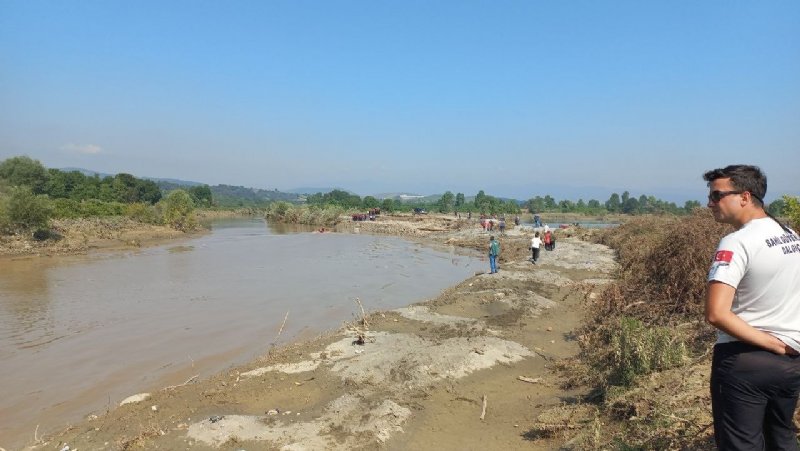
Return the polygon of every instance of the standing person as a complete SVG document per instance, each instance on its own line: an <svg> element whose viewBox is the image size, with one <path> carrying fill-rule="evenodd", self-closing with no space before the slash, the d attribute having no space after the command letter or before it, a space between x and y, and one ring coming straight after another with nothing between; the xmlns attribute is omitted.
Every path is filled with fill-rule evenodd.
<svg viewBox="0 0 800 451"><path fill-rule="evenodd" d="M506 226L505 219L504 217L501 217L499 221L499 230L502 236L504 234Z"/></svg>
<svg viewBox="0 0 800 451"><path fill-rule="evenodd" d="M708 206L717 222L733 225L736 230L722 238L718 246L707 278L708 282L705 303L705 319L719 331L714 349L710 384L716 443L720 450L799 450L792 419L800 390L800 249L800 238L797 233L779 223L765 211L763 200L767 190L767 178L758 167L746 165L733 165L706 172L703 177L709 187Z"/></svg>
<svg viewBox="0 0 800 451"><path fill-rule="evenodd" d="M497 263L497 258L500 252L500 245L498 241L496 241L494 236L490 236L489 253L490 268L490 272L493 274L498 272Z"/></svg>
<svg viewBox="0 0 800 451"><path fill-rule="evenodd" d="M553 250L551 247L552 239L552 235L551 231L547 230L544 234L543 240L545 248L545 250L549 251Z"/></svg>
<svg viewBox="0 0 800 451"><path fill-rule="evenodd" d="M540 253L540 249L542 242L539 232L535 232L534 236L531 240L530 250L532 251L532 256L531 260L535 265L538 260Z"/></svg>

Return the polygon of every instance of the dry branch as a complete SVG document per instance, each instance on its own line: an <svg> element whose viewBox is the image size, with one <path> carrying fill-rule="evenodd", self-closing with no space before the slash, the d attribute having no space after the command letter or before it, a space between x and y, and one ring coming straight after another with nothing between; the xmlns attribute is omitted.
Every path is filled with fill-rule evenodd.
<svg viewBox="0 0 800 451"><path fill-rule="evenodd" d="M535 378L530 378L523 376L518 376L518 380L525 382L532 383L539 383L543 382L541 377Z"/></svg>
<svg viewBox="0 0 800 451"><path fill-rule="evenodd" d="M487 398L485 394L483 395L482 404L482 411L480 416L480 420L484 420L486 412L487 404Z"/></svg>
<svg viewBox="0 0 800 451"><path fill-rule="evenodd" d="M181 384L169 386L162 389L162 390L166 391L167 390L173 389L184 386L190 383L195 380L200 376L198 375L194 375Z"/></svg>
<svg viewBox="0 0 800 451"><path fill-rule="evenodd" d="M289 315L290 310L287 310L287 312L285 316L277 334L274 340L273 341L273 345L276 343L281 334L283 330Z"/></svg>
<svg viewBox="0 0 800 451"><path fill-rule="evenodd" d="M363 327L368 328L367 316L360 300L361 299L357 297L356 296L355 301L358 305L360 307L361 313L361 320Z"/></svg>

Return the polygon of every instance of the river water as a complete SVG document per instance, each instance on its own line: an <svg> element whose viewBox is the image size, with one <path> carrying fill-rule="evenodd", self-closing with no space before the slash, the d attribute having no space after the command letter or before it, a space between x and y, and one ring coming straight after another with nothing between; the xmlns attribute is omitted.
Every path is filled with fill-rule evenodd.
<svg viewBox="0 0 800 451"><path fill-rule="evenodd" d="M37 424L40 435L79 420L92 412L103 412L131 394L181 383L192 375L206 376L261 355L273 344L288 310L289 315L278 342L307 338L351 320L359 310L353 299L359 297L367 310L391 309L433 297L444 289L485 268L479 258L446 247L435 249L394 237L329 233L288 233L268 227L262 220L224 220L213 224L211 233L195 239L127 252L99 252L88 255L0 260L0 447L11 449L33 440Z"/></svg>

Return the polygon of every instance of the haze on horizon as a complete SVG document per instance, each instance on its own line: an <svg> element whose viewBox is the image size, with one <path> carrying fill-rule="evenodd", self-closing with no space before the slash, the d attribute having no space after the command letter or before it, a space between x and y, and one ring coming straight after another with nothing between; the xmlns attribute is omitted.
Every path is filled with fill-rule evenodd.
<svg viewBox="0 0 800 451"><path fill-rule="evenodd" d="M102 172L286 190L302 186L342 187L362 195L389 192L488 194L521 199L548 194L560 199L607 199L612 192L651 195L680 203L704 198L703 171L733 163L758 164L769 176L768 202L782 194L800 195L800 24L800 2L587 1L559 2L523 1L278 1L58 2L38 0L0 1L0 159L26 154L49 167L80 167Z"/></svg>

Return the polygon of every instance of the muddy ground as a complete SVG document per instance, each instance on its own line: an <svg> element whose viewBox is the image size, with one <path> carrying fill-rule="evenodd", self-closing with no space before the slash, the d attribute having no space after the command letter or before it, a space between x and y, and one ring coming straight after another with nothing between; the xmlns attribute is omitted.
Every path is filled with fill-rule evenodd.
<svg viewBox="0 0 800 451"><path fill-rule="evenodd" d="M121 400L113 400L107 411L87 413L86 420L59 433L39 438L29 449L114 450L141 449L255 450L448 449L556 449L563 443L551 438L540 438L534 427L541 412L571 401L583 393L564 391L552 367L555 359L578 353L573 331L580 321L582 300L601 289L616 266L610 249L578 239L572 231L560 231L555 251L542 253L539 264L531 264L527 248L532 230L513 227L500 237L502 249L499 274L477 274L423 303L392 311L373 312L365 299L366 317L354 302L355 321L339 330L316 339L272 350L256 361L204 380L191 379L175 387L155 387L141 400L118 406ZM361 233L390 233L437 244L486 249L489 235L475 222L435 216L423 217L382 217L376 222L342 224L338 230Z"/></svg>

